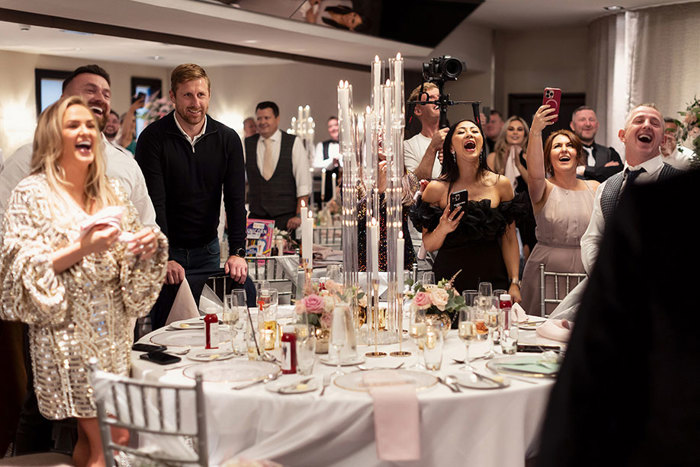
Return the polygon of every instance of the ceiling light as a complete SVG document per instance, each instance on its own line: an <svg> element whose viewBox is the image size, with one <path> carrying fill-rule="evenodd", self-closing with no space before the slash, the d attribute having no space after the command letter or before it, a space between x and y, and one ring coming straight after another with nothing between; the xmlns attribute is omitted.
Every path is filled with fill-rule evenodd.
<svg viewBox="0 0 700 467"><path fill-rule="evenodd" d="M250 44L255 44L259 42L258 40L248 39L250 40L244 40L243 43Z"/></svg>
<svg viewBox="0 0 700 467"><path fill-rule="evenodd" d="M155 55L147 57L148 59L156 61L163 60L164 58L163 56Z"/></svg>
<svg viewBox="0 0 700 467"><path fill-rule="evenodd" d="M69 30L62 29L59 31L65 33L70 34L83 35L87 36L91 36L93 35L92 33L79 31Z"/></svg>
<svg viewBox="0 0 700 467"><path fill-rule="evenodd" d="M604 7L605 10L615 12L619 11L623 11L625 9L623 6L615 5L611 5L613 6L608 6Z"/></svg>
<svg viewBox="0 0 700 467"><path fill-rule="evenodd" d="M31 26L26 24L20 24L19 27L21 31L25 32L30 30L31 28Z"/></svg>

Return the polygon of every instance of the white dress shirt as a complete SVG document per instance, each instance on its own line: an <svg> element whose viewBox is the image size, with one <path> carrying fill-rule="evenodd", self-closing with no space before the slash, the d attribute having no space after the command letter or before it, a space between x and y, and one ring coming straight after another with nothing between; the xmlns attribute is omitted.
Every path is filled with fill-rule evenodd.
<svg viewBox="0 0 700 467"><path fill-rule="evenodd" d="M598 187L596 192L593 209L588 227L581 239L581 252L583 265L586 273L590 275L598 254L600 243L602 239L605 223L601 206L601 197L603 190L607 183L607 180ZM635 171L644 168L645 172L640 174L637 178L635 183L649 183L657 180L663 166L663 160L661 154L643 163L636 166L631 166L626 162L623 170L628 170ZM624 180L621 189L624 190L625 182Z"/></svg>
<svg viewBox="0 0 700 467"><path fill-rule="evenodd" d="M334 159L337 159L340 167L342 167L342 159L339 150L339 142L331 142L328 147L328 159L324 159L323 148L323 142L319 142L315 148L313 164L313 169L323 169L332 170L334 167Z"/></svg>
<svg viewBox="0 0 700 467"><path fill-rule="evenodd" d="M296 197L298 198L309 195L311 189L308 156L299 137L296 137L293 144L292 151L292 165L296 186ZM281 144L281 132L279 129L269 138L272 142L271 149L274 166L276 167L279 159ZM257 167L262 175L263 171L265 148L264 139L261 134L257 144L256 153L256 157ZM244 146L244 158L248 158L245 153L245 144Z"/></svg>
<svg viewBox="0 0 700 467"><path fill-rule="evenodd" d="M140 168L128 151L123 152L103 138L103 151L106 162L106 176L119 180L139 214L141 223L145 226L155 226L155 212L146 187L145 180ZM5 168L0 174L0 220L3 218L13 190L20 181L30 174L30 168L32 153L32 143L22 146L7 160Z"/></svg>
<svg viewBox="0 0 700 467"><path fill-rule="evenodd" d="M406 169L413 172L418 167L424 156L432 139L420 133L405 141L404 142L404 164ZM442 166L436 152L436 155L432 171L432 178L434 179L438 178L441 172Z"/></svg>

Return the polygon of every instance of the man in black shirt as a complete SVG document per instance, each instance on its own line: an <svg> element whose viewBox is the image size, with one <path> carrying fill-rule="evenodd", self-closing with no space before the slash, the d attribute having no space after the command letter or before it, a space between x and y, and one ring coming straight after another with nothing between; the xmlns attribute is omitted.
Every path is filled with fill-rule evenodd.
<svg viewBox="0 0 700 467"><path fill-rule="evenodd" d="M577 169L577 175L584 179L595 180L601 183L614 174L622 170L623 166L621 159L619 155L614 148L602 146L594 141L599 125L596 114L592 108L585 106L580 106L573 112L570 124L571 129L582 141L585 154L583 154L587 162L585 166L579 166Z"/></svg>
<svg viewBox="0 0 700 467"><path fill-rule="evenodd" d="M207 115L210 93L210 81L204 70L196 64L185 64L177 67L171 74L170 98L176 106L173 112L148 126L139 137L136 150L136 158L145 176L149 193L156 211L156 221L170 241L170 257L166 279L166 284L180 284L184 278L186 271L200 269L214 270L220 268L220 253L217 229L219 223L221 196L223 190L228 229L229 255L224 268L226 273L237 282L244 283L247 277L247 264L245 260L245 227L246 215L244 203L245 171L241 140L236 132Z"/></svg>

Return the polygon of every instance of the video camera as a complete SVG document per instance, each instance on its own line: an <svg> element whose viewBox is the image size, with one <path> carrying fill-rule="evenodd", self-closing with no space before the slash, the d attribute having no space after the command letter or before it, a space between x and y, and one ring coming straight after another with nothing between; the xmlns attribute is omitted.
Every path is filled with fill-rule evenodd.
<svg viewBox="0 0 700 467"><path fill-rule="evenodd" d="M448 55L444 55L446 56L431 58L428 63L423 63L423 77L425 81L432 82L443 83L450 80L457 80L458 78L466 67L464 62Z"/></svg>

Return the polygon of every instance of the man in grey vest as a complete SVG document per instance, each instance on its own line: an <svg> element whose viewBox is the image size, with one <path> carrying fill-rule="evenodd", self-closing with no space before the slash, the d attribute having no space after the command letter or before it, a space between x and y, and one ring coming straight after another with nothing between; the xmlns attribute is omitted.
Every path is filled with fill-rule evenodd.
<svg viewBox="0 0 700 467"><path fill-rule="evenodd" d="M275 220L275 227L292 233L302 224L299 216L302 199L308 204L310 189L309 163L307 154L300 139L279 130L279 108L273 101L263 101L256 106L256 117L259 134L246 138L244 143L247 176L249 187L248 195L249 211L249 218Z"/></svg>
<svg viewBox="0 0 700 467"><path fill-rule="evenodd" d="M634 183L647 183L677 175L681 172L662 161L661 146L664 139L664 118L654 104L643 104L632 109L628 115L624 129L619 130L618 136L625 146L625 158L624 169L606 180L597 189L590 221L587 229L581 240L582 263L587 274L591 273L597 257L605 226L612 217L620 197L626 187ZM551 318L562 318L573 319L587 282L586 279L570 292L551 314Z"/></svg>

